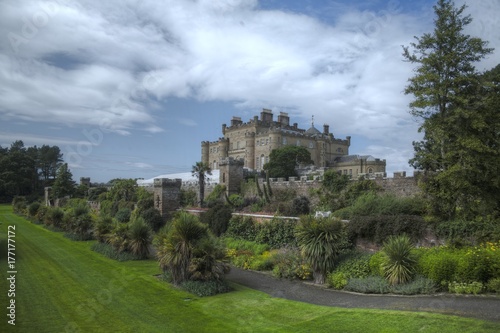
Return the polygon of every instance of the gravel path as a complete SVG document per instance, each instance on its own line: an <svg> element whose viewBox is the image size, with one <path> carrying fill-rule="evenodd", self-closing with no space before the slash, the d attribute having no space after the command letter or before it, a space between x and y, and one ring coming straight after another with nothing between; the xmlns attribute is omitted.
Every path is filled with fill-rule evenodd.
<svg viewBox="0 0 500 333"><path fill-rule="evenodd" d="M228 280L266 293L275 297L321 305L348 308L364 308L431 312L455 315L493 321L500 321L500 297L490 296L474 296L443 294L424 296L373 295L369 295L337 291L314 285L310 283L275 278L266 273L244 270L232 267L230 273L226 276Z"/></svg>

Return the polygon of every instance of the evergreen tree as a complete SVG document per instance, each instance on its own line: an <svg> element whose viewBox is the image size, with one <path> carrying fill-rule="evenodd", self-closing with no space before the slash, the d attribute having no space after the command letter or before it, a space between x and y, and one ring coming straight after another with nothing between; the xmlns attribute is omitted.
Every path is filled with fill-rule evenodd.
<svg viewBox="0 0 500 333"><path fill-rule="evenodd" d="M75 183L72 179L72 174L69 169L67 163L64 163L58 170L54 184L52 188L52 191L54 198L61 198L66 196L70 196L74 193L75 187Z"/></svg>
<svg viewBox="0 0 500 333"><path fill-rule="evenodd" d="M264 169L268 173L269 177L281 177L285 178L295 176L297 175L295 168L301 164L313 164L310 153L305 147L297 146L286 146L273 150L271 153L269 162L264 165Z"/></svg>
<svg viewBox="0 0 500 333"><path fill-rule="evenodd" d="M477 71L474 65L494 50L487 48L487 42L472 37L464 33L464 28L473 21L469 14L464 17L465 5L457 8L451 0L439 0L434 9L436 15L434 31L415 38L417 43L411 43L409 47L404 47L403 55L406 60L416 65L415 74L409 81L404 93L414 95L414 99L410 104L411 114L423 121L420 130L425 133L422 141L414 143L415 155L409 164L418 169L428 171L424 189L433 199L435 212L446 218L454 218L458 211L469 216L479 213L477 207L484 211L492 190L498 192L499 188L483 187L489 181L484 175L493 176L493 171L497 172L497 168L486 170L493 165L482 163L493 157L497 166L498 149L493 149L499 142L486 136L498 136L499 128L493 128L486 134L482 131L490 125L487 117L492 116L494 124L498 124L498 113L487 107L482 92L488 86L487 77ZM485 210L491 210L491 206Z"/></svg>

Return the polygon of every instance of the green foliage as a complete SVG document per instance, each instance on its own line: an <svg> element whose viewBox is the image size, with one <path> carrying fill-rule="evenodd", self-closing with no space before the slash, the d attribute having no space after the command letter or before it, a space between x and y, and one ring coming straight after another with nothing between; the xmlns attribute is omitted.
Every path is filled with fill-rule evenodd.
<svg viewBox="0 0 500 333"><path fill-rule="evenodd" d="M159 211L155 207L151 207L144 210L140 213L140 216L151 229L153 232L157 232L164 226L166 222Z"/></svg>
<svg viewBox="0 0 500 333"><path fill-rule="evenodd" d="M390 286L387 280L381 277L377 276L371 276L366 278L355 278L349 279L347 284L344 289L350 291L370 294L374 293L375 294L385 294L390 292Z"/></svg>
<svg viewBox="0 0 500 333"><path fill-rule="evenodd" d="M337 290L341 290L345 288L345 287L348 283L348 279L347 274L344 273L340 271L335 271L327 275L327 282L328 286L332 288Z"/></svg>
<svg viewBox="0 0 500 333"><path fill-rule="evenodd" d="M255 241L255 237L257 232L256 228L257 229L255 221L250 217L246 216L233 216L229 221L227 230L225 235L231 237L239 238L250 241Z"/></svg>
<svg viewBox="0 0 500 333"><path fill-rule="evenodd" d="M370 257L369 264L370 271L370 275L378 276L383 277L384 275L383 265L385 257L385 255L382 251L378 251Z"/></svg>
<svg viewBox="0 0 500 333"><path fill-rule="evenodd" d="M54 183L52 187L52 196L55 200L55 198L62 198L66 196L70 196L74 193L75 189L75 183L72 179L72 174L69 169L67 163L61 165L57 172L56 177Z"/></svg>
<svg viewBox="0 0 500 333"><path fill-rule="evenodd" d="M392 236L396 236L404 234L408 235L414 240L420 239L425 232L427 227L427 224L421 216L409 215L377 215L373 216L356 216L349 222L348 227L349 236L351 239L362 238L370 240L380 244Z"/></svg>
<svg viewBox="0 0 500 333"><path fill-rule="evenodd" d="M231 291L230 286L225 281L213 280L208 281L185 281L181 283L181 288L190 293L196 295L200 297L211 296Z"/></svg>
<svg viewBox="0 0 500 333"><path fill-rule="evenodd" d="M433 280L424 277L418 276L415 279L405 284L400 284L391 286L390 291L391 293L405 295L429 294L435 293L437 289L436 284Z"/></svg>
<svg viewBox="0 0 500 333"><path fill-rule="evenodd" d="M295 233L295 229L297 222L293 220L282 219L278 218L273 218L272 220L259 223L255 225L256 233L255 238L255 242L268 244L273 249L280 248L284 246L296 246L297 244Z"/></svg>
<svg viewBox="0 0 500 333"><path fill-rule="evenodd" d="M107 194L107 199L116 202L123 201L127 202L131 201L136 202L137 200L137 192L138 188L137 185L136 180L132 179L114 179L109 182L113 185Z"/></svg>
<svg viewBox="0 0 500 333"><path fill-rule="evenodd" d="M382 266L384 271L384 275L390 284L391 285L403 284L411 280L415 274L416 260L414 255L412 252L414 246L410 238L404 234L400 236L392 236L384 243L382 251L385 255Z"/></svg>
<svg viewBox="0 0 500 333"><path fill-rule="evenodd" d="M340 194L348 185L350 180L347 175L343 175L332 169L328 169L330 170L325 171L323 176L322 189L323 189L333 194Z"/></svg>
<svg viewBox="0 0 500 333"><path fill-rule="evenodd" d="M252 255L260 255L266 251L269 251L270 249L269 245L246 240L233 238L229 237L224 237L224 243L228 249L233 249L237 251L243 251L248 253Z"/></svg>
<svg viewBox="0 0 500 333"><path fill-rule="evenodd" d="M310 153L307 148L300 146L293 146L290 145L272 150L269 157L269 162L264 165L264 169L268 173L269 177L276 178L280 177L287 178L293 176L297 176L295 169L299 164L313 164Z"/></svg>
<svg viewBox="0 0 500 333"><path fill-rule="evenodd" d="M231 194L227 199L227 200L229 204L237 209L241 209L244 206L245 202L244 198L240 195L236 194Z"/></svg>
<svg viewBox="0 0 500 333"><path fill-rule="evenodd" d="M113 221L111 217L110 216L106 216L100 215L96 220L94 224L94 231L93 229L94 236L97 240L99 242L103 243L107 242L107 237L108 239L109 234L112 230L113 226Z"/></svg>
<svg viewBox="0 0 500 333"><path fill-rule="evenodd" d="M145 222L143 218L139 217L132 221L131 222L128 231L128 251L134 255L141 259L146 259L150 253L149 248L151 244L152 238L152 231L149 225Z"/></svg>
<svg viewBox="0 0 500 333"><path fill-rule="evenodd" d="M285 247L278 250L276 254L274 254L272 259L274 267L272 272L274 277L293 279L298 278L304 280L311 279L312 271L310 265L306 261L301 254L300 249L293 247Z"/></svg>
<svg viewBox="0 0 500 333"><path fill-rule="evenodd" d="M342 222L335 218L326 218L316 219L310 216L303 216L300 221L296 229L296 234L297 242L301 250L302 255L306 261L312 268L314 277L314 282L320 284L324 283L327 274L334 266L336 260L347 240L344 226Z"/></svg>
<svg viewBox="0 0 500 333"><path fill-rule="evenodd" d="M63 228L64 211L61 209L57 207L49 207L49 209L48 209L45 217L44 222L47 226L52 226L56 228Z"/></svg>
<svg viewBox="0 0 500 333"><path fill-rule="evenodd" d="M225 185L219 184L217 184L213 189L211 193L206 197L205 202L206 200L206 205L210 207L217 204L221 202L223 202L224 195L226 191L226 189Z"/></svg>
<svg viewBox="0 0 500 333"><path fill-rule="evenodd" d="M450 293L465 294L472 294L477 295L477 294L482 292L483 288L483 284L480 282L475 281L473 282L468 283L462 282L457 282L453 281L448 284L448 289Z"/></svg>
<svg viewBox="0 0 500 333"><path fill-rule="evenodd" d="M293 200L292 205L291 212L293 216L305 215L310 213L310 202L307 196L300 196L298 197L297 197Z"/></svg>
<svg viewBox="0 0 500 333"><path fill-rule="evenodd" d="M461 255L461 251L451 248L440 247L442 248L433 248L425 250L421 255L418 261L418 267L417 269L420 274L436 282L437 286L444 286L455 278L458 261Z"/></svg>
<svg viewBox="0 0 500 333"><path fill-rule="evenodd" d="M345 259L340 262L336 268L334 272L341 272L345 274L347 278L361 278L368 277L371 272L369 263L372 255L356 252L352 252L352 254Z"/></svg>
<svg viewBox="0 0 500 333"><path fill-rule="evenodd" d="M461 250L462 254L458 261L457 269L455 279L461 282L472 282L477 281L485 284L492 278L500 277L500 242L495 243L489 242L479 246L471 247Z"/></svg>
<svg viewBox="0 0 500 333"><path fill-rule="evenodd" d="M35 216L35 221L38 223L44 223L46 215L49 209L49 207L42 205L41 205L37 211L36 215Z"/></svg>
<svg viewBox="0 0 500 333"><path fill-rule="evenodd" d="M487 284L487 290L491 292L500 293L500 278L492 278L494 279L490 279Z"/></svg>
<svg viewBox="0 0 500 333"><path fill-rule="evenodd" d="M15 196L12 202L13 210L13 211L18 214L24 214L26 209L27 209L27 202L26 197L22 196Z"/></svg>
<svg viewBox="0 0 500 333"><path fill-rule="evenodd" d="M195 191L191 189L186 190L181 188L180 195L180 201L181 207L191 207L196 205L197 197L197 195Z"/></svg>
<svg viewBox="0 0 500 333"><path fill-rule="evenodd" d="M483 242L500 240L500 219L486 218L479 218L469 220L459 219L448 221L440 221L435 224L434 228L438 237L446 239L448 243L460 246L461 245L471 245Z"/></svg>
<svg viewBox="0 0 500 333"><path fill-rule="evenodd" d="M452 219L458 216L469 218L479 214L484 216L494 211L498 212L500 199L498 166L500 162L499 137L500 120L497 105L500 90L490 76L480 74L473 64L488 56L494 49L487 48L487 42L464 33L473 19L468 15L464 15L465 5L456 8L451 0L439 0L434 9L436 17L434 31L416 38L418 42L410 44L411 48L405 46L403 55L406 60L417 65L414 76L410 78L404 93L414 95L414 99L410 104L410 113L423 121L420 131L425 132L423 141L413 143L416 156L409 162L414 168L427 171L427 179L422 183L424 191L430 198L434 214L445 219Z"/></svg>
<svg viewBox="0 0 500 333"><path fill-rule="evenodd" d="M35 217L38 212L38 211L41 206L39 202L32 202L27 208L28 216L31 217Z"/></svg>
<svg viewBox="0 0 500 333"><path fill-rule="evenodd" d="M114 216L114 218L118 221L122 223L128 223L131 217L131 210L128 208L120 208Z"/></svg>
<svg viewBox="0 0 500 333"><path fill-rule="evenodd" d="M208 175L211 175L211 169L209 165L203 162L196 162L196 164L192 166L192 176L197 178L198 179L199 189L198 197L200 206L201 208L204 204L205 183L206 183Z"/></svg>
<svg viewBox="0 0 500 333"><path fill-rule="evenodd" d="M91 250L95 252L99 253L111 259L119 261L140 260L142 258L127 251L120 251L111 245L107 243L96 242L91 245Z"/></svg>
<svg viewBox="0 0 500 333"><path fill-rule="evenodd" d="M218 237L225 233L228 228L229 221L232 217L232 209L220 201L213 206L206 212L202 214L200 218L201 222L206 223L213 234ZM208 203L208 197L207 200Z"/></svg>

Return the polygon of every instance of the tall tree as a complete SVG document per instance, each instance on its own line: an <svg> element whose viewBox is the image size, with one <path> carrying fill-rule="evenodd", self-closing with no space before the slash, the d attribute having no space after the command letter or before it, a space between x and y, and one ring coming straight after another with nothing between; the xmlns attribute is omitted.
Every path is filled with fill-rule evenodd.
<svg viewBox="0 0 500 333"><path fill-rule="evenodd" d="M270 177L281 177L286 178L297 175L295 168L302 164L313 164L310 153L305 147L299 146L285 146L280 148L274 149L271 153L269 162L264 165L264 169L268 173Z"/></svg>
<svg viewBox="0 0 500 333"><path fill-rule="evenodd" d="M416 38L416 42L407 47L403 47L403 58L416 65L415 74L409 81L404 93L414 95L414 99L410 104L410 113L423 121L419 130L425 134L422 141L414 143L415 157L409 161L412 166L421 170L430 171L424 190L435 199L437 213L452 219L460 206L462 211L471 211L473 202L484 199L485 195L479 187L480 182L477 178L476 168L483 168L476 162L484 158L487 151L475 145L475 139L482 137L478 130L483 124L485 109L483 103L479 102L478 95L484 81L474 65L492 51L485 42L478 38L474 38L464 33L464 28L472 22L470 15L464 15L465 5L457 8L452 0L439 0L434 9L436 17L434 31Z"/></svg>
<svg viewBox="0 0 500 333"><path fill-rule="evenodd" d="M64 163L58 170L54 184L52 188L54 198L61 198L69 195L69 196L73 194L75 187L75 183L72 178L72 174L69 169L67 163Z"/></svg>
<svg viewBox="0 0 500 333"><path fill-rule="evenodd" d="M207 175L211 175L211 169L208 164L207 164L203 162L196 162L196 163L192 168L192 173L193 177L197 177L198 178L199 188L199 203L200 207L203 206L204 200L205 184L207 180Z"/></svg>

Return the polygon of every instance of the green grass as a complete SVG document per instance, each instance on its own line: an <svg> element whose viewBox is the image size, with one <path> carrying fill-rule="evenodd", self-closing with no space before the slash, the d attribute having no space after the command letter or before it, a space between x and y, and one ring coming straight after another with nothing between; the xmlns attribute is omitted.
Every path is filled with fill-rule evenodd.
<svg viewBox="0 0 500 333"><path fill-rule="evenodd" d="M271 297L266 294L233 284L235 291L210 297L200 298L177 289L156 278L160 271L154 260L120 262L114 261L90 250L91 242L75 242L63 237L62 233L51 232L11 213L10 206L0 206L0 265L1 283L0 306L3 310L0 323L0 332L227 332L440 332L499 332L500 324L464 318L434 314L377 310L346 309L318 306ZM7 324L6 309L8 302L6 277L8 268L6 255L7 245L6 230L9 225L16 225L16 327Z"/></svg>

